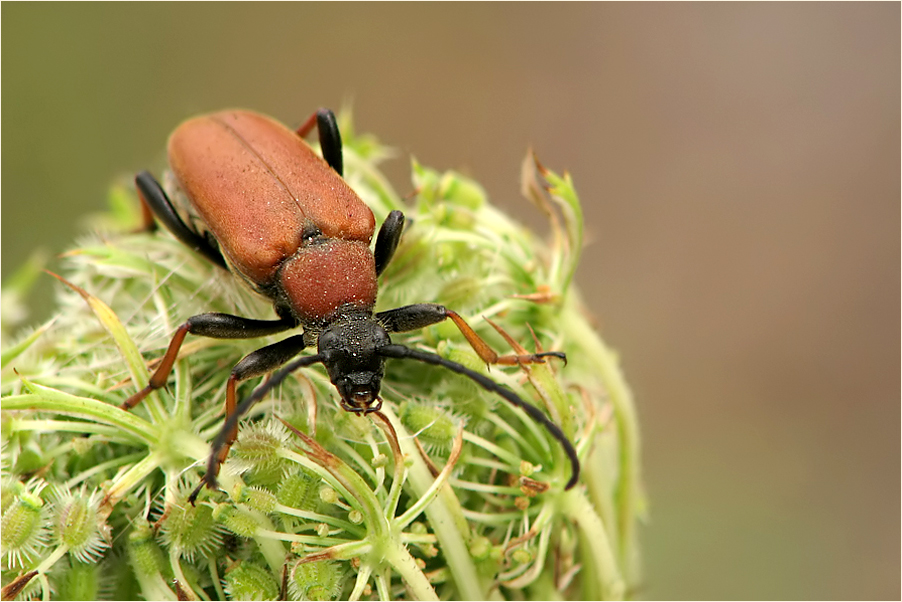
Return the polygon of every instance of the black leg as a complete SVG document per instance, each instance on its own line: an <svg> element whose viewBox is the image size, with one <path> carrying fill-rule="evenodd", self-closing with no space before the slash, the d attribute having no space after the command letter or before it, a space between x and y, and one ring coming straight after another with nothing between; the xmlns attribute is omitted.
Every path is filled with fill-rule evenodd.
<svg viewBox="0 0 902 602"><path fill-rule="evenodd" d="M236 412L237 406L236 388L239 383L245 380L267 374L284 364L303 350L305 346L303 335L296 335L252 352L242 359L232 370L226 389L225 420L223 431L225 435L223 444L216 454L217 461L214 475L218 474L219 466L226 458L230 448L237 436L238 426L237 422L230 422L229 418ZM225 427L226 424L230 425L227 431Z"/></svg>
<svg viewBox="0 0 902 602"><path fill-rule="evenodd" d="M544 357L556 357L566 361L566 354L556 351L533 354L499 356L469 325L459 314L441 305L425 303L406 306L377 313L376 318L388 332L404 332L414 330L438 323L448 318L452 320L481 359L488 364L513 365L536 363L544 363Z"/></svg>
<svg viewBox="0 0 902 602"><path fill-rule="evenodd" d="M303 335L295 335L281 341L254 351L242 359L233 369L230 378L238 383L251 378L264 375L280 367L303 350L305 346Z"/></svg>
<svg viewBox="0 0 902 602"><path fill-rule="evenodd" d="M460 364L444 358L438 355L413 349L400 345L388 345L378 349L378 353L385 357L400 359L412 359L423 362L444 367L469 378L488 391L498 394L513 405L522 409L534 420L543 425L550 434L560 442L571 463L571 477L565 486L566 490L574 486L578 479L580 470L579 460L575 449L562 430L539 409L521 399L518 395L487 377Z"/></svg>
<svg viewBox="0 0 902 602"><path fill-rule="evenodd" d="M317 126L322 155L324 159L338 174L343 176L342 142L336 119L332 111L322 107L304 123L296 132L302 137L306 137L315 124Z"/></svg>
<svg viewBox="0 0 902 602"><path fill-rule="evenodd" d="M401 211L393 210L386 218L378 234L374 252L377 275L380 275L388 265L399 243L404 226L405 219L404 215Z"/></svg>
<svg viewBox="0 0 902 602"><path fill-rule="evenodd" d="M209 313L191 317L178 328L158 368L151 377L148 385L142 390L128 398L120 407L127 410L132 408L142 401L149 393L164 386L172 369L180 348L188 333L218 339L236 339L255 338L278 333L296 327L297 323L291 319L284 319L267 321L250 319L227 314Z"/></svg>
<svg viewBox="0 0 902 602"><path fill-rule="evenodd" d="M298 358L277 372L273 374L271 378L260 386L248 397L243 400L227 418L219 434L212 444L211 454L208 460L207 472L188 499L190 503L194 504L200 491L205 486L214 490L217 486L217 476L219 471L221 451L227 444L229 433L237 427L238 420L255 404L276 387L292 372L300 368L321 362L325 359L323 354L315 354L315 355Z"/></svg>
<svg viewBox="0 0 902 602"><path fill-rule="evenodd" d="M406 332L423 328L444 321L448 316L448 310L444 306L430 303L422 303L420 304L410 305L377 313L375 317L389 333L398 332Z"/></svg>
<svg viewBox="0 0 902 602"><path fill-rule="evenodd" d="M143 171L135 177L136 186L143 201L174 236L187 246L221 267L227 269L226 263L218 248L205 238L190 228L177 213L170 200L161 186L153 176L147 171Z"/></svg>

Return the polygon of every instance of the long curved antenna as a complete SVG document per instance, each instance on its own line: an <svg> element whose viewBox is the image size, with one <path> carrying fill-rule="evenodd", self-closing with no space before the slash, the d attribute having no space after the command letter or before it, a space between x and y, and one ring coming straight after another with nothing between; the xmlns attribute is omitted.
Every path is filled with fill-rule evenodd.
<svg viewBox="0 0 902 602"><path fill-rule="evenodd" d="M272 375L270 379L258 387L246 398L237 405L234 412L225 420L222 428L211 446L211 453L208 460L206 473L199 484L187 499L193 506L200 491L205 485L212 490L218 487L217 477L222 460L219 456L222 449L226 446L228 433L234 428L238 421L248 410L282 382L292 372L300 368L324 361L325 357L322 353L310 356L303 356L290 363Z"/></svg>
<svg viewBox="0 0 902 602"><path fill-rule="evenodd" d="M498 394L513 405L522 409L534 420L544 426L549 433L561 444L570 461L572 469L571 477L565 486L565 490L572 488L577 482L580 471L580 463L575 449L558 425L553 422L538 408L526 402L512 391L500 385L491 379L462 365L432 353L420 351L401 345L392 344L378 348L377 353L385 357L397 359L412 359L430 364L444 367L452 371L466 376L488 391Z"/></svg>

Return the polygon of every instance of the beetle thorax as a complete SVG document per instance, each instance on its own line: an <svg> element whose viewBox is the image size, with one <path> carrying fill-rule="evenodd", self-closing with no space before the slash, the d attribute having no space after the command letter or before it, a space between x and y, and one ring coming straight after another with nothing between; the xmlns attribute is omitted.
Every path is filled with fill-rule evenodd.
<svg viewBox="0 0 902 602"><path fill-rule="evenodd" d="M300 323L307 325L326 324L332 322L337 314L348 306L354 311L370 312L375 303L377 291L377 282L374 258L367 244L356 241L322 238L314 243L305 245L283 263L277 275L278 288L285 302Z"/></svg>

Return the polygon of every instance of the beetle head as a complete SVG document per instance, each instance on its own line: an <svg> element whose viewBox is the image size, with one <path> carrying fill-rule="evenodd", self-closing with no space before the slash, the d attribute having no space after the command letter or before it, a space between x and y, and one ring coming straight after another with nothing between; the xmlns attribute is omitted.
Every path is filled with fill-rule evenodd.
<svg viewBox="0 0 902 602"><path fill-rule="evenodd" d="M378 410L381 406L379 393L384 372L384 358L376 352L381 347L391 344L391 339L385 329L376 322L371 315L361 313L343 314L320 333L318 340L318 351L333 383L340 394L342 408L357 413L366 413Z"/></svg>

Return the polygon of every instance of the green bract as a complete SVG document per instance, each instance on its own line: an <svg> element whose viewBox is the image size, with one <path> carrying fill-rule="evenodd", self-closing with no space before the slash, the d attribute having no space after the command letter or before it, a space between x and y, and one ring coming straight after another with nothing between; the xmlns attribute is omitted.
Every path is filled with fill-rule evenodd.
<svg viewBox="0 0 902 602"><path fill-rule="evenodd" d="M117 406L148 381L148 364L160 358L177 326L191 315L213 311L271 319L272 307L164 232L133 233L139 203L129 188L114 189L115 227L83 239L66 255L56 316L39 328L4 337L2 377L3 497L3 594L22 597L93 596L114 599L455 599L623 598L639 585L636 520L641 510L638 431L631 398L614 354L598 337L571 283L582 244L581 210L570 178L546 171L529 156L524 168L523 191L552 221L547 244L490 205L481 186L453 172L441 173L413 163L413 203L405 204L375 167L386 152L372 138L354 137L344 124L346 178L381 221L393 208L403 210L411 221L393 260L381 278L377 311L420 302L442 303L456 310L501 353L512 353L484 318L489 318L526 349L564 350L569 361L487 370L451 323L393 336L396 342L433 351L486 374L547 412L576 446L583 468L579 484L564 492L571 466L555 439L522 412L450 371L413 362L388 361L382 392L384 417L353 415L340 409L334 388L319 365L295 374L250 412L220 476L221 491L201 493L196 509L185 498L201 477L211 441L220 430L228 372L243 355L279 339L224 341L188 337L167 388L156 392L130 413ZM35 270L33 264L3 292L4 329L24 311L23 293ZM247 396L260 379L241 385L239 397Z"/></svg>

